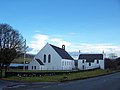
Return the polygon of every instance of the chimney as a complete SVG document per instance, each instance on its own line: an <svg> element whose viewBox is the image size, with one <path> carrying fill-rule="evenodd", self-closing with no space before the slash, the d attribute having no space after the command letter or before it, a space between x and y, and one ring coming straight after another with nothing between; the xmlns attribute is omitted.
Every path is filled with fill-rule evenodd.
<svg viewBox="0 0 120 90"><path fill-rule="evenodd" d="M102 53L104 54L104 49Z"/></svg>
<svg viewBox="0 0 120 90"><path fill-rule="evenodd" d="M65 45L62 45L62 49L65 50Z"/></svg>
<svg viewBox="0 0 120 90"><path fill-rule="evenodd" d="M106 53L105 55L104 49L102 53L103 55L103 59L106 58Z"/></svg>

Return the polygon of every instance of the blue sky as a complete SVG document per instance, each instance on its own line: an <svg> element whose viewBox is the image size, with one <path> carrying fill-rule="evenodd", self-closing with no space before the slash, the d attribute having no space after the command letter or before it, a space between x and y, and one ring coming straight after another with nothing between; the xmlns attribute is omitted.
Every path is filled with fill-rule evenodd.
<svg viewBox="0 0 120 90"><path fill-rule="evenodd" d="M83 52L86 51L91 51L94 49L91 47L95 47L93 52L100 50L98 51L106 50L106 52L110 52L112 48L113 53L114 52L119 52L120 42L119 33L120 35L120 0L0 0L0 23L7 23L9 24L19 31L24 37L27 41L27 45L31 48L35 50L30 52L31 53L36 53L48 42L56 45L59 46L63 43L64 44L66 44L68 51L78 51L78 49L82 50ZM82 48L87 48L85 47L90 48L92 49L84 49Z"/></svg>

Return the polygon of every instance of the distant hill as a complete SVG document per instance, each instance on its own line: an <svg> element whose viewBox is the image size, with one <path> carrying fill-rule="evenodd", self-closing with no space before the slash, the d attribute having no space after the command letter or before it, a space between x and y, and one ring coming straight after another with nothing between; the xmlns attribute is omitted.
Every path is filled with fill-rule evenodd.
<svg viewBox="0 0 120 90"><path fill-rule="evenodd" d="M21 63L19 64L24 63L24 53L22 53L19 58L13 60L12 63ZM35 55L31 54L26 54L25 58L25 62L28 63L31 61L33 60L31 59L33 59Z"/></svg>
<svg viewBox="0 0 120 90"><path fill-rule="evenodd" d="M76 60L77 60L80 53L78 52L69 52L70 55Z"/></svg>
<svg viewBox="0 0 120 90"><path fill-rule="evenodd" d="M25 58L26 56L26 58L30 58L33 59L35 55L33 54L26 54ZM20 57L24 57L24 54L23 52L20 56Z"/></svg>

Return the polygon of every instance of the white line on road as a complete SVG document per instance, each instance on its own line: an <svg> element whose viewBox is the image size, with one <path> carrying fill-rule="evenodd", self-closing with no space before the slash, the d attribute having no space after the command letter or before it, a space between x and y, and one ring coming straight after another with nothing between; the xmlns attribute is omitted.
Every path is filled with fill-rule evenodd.
<svg viewBox="0 0 120 90"><path fill-rule="evenodd" d="M49 86L45 86L42 88L47 88L52 87L50 85Z"/></svg>
<svg viewBox="0 0 120 90"><path fill-rule="evenodd" d="M17 85L15 86L10 86L6 88L16 88L25 86L27 85Z"/></svg>
<svg viewBox="0 0 120 90"><path fill-rule="evenodd" d="M59 86L64 85L64 83L60 83L60 84L57 85Z"/></svg>

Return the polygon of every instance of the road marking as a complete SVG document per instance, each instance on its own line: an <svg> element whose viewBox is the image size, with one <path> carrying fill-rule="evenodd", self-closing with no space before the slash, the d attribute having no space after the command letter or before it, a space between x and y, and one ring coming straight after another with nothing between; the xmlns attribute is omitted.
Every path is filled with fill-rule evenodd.
<svg viewBox="0 0 120 90"><path fill-rule="evenodd" d="M13 86L9 86L6 88L16 88L25 86L27 85L17 85Z"/></svg>
<svg viewBox="0 0 120 90"><path fill-rule="evenodd" d="M50 85L49 86L45 86L42 88L47 88L52 87Z"/></svg>
<svg viewBox="0 0 120 90"><path fill-rule="evenodd" d="M64 85L64 83L60 83L60 84L57 85L59 86Z"/></svg>

